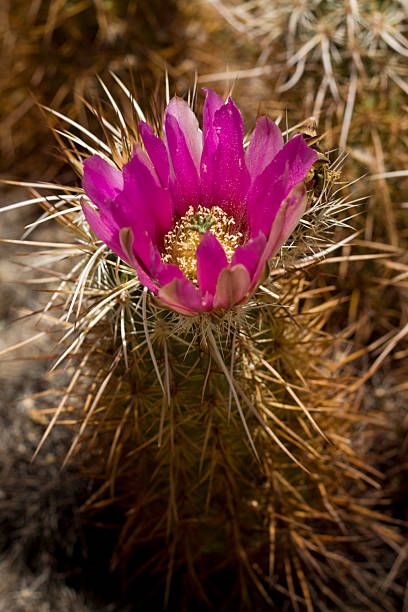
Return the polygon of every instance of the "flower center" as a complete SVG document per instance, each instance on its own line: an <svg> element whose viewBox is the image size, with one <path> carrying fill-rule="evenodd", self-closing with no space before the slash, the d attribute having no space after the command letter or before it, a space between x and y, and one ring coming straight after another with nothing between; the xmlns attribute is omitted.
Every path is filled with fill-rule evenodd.
<svg viewBox="0 0 408 612"><path fill-rule="evenodd" d="M234 218L230 217L218 206L208 209L200 205L194 211L193 205L189 207L185 214L164 237L164 247L161 260L177 265L188 278L197 284L196 267L196 250L202 236L207 230L211 231L223 247L229 262L236 249L242 242L243 237L242 233L234 231L236 224Z"/></svg>

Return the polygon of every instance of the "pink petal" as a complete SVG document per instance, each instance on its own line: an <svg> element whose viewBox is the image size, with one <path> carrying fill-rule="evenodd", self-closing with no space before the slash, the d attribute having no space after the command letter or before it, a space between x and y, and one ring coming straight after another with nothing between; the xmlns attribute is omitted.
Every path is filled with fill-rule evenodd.
<svg viewBox="0 0 408 612"><path fill-rule="evenodd" d="M160 254L157 248L155 248L152 254L151 259L151 268L152 276L157 280L160 285L166 285L176 278L184 278L184 274L177 265L171 263L163 262L161 258Z"/></svg>
<svg viewBox="0 0 408 612"><path fill-rule="evenodd" d="M84 168L84 173L82 181L83 188L86 194L93 203L102 209L107 201L114 199L118 192L122 191L123 185L123 179L121 171L114 167L98 155L94 155L86 159L83 164Z"/></svg>
<svg viewBox="0 0 408 612"><path fill-rule="evenodd" d="M159 288L155 283L162 285L167 285L176 278L183 279L185 277L179 267L173 264L162 262L160 254L157 248L152 243L147 232L139 232L135 235L131 228L122 228L120 231L120 243L127 257L127 261L137 270L140 282L156 293L158 293Z"/></svg>
<svg viewBox="0 0 408 612"><path fill-rule="evenodd" d="M200 194L201 203L208 208L220 204L215 183L216 179L215 174L215 155L219 142L216 130L213 128L206 131L206 137L204 144L200 170L201 190L201 196Z"/></svg>
<svg viewBox="0 0 408 612"><path fill-rule="evenodd" d="M83 197L81 200L81 205L86 219L91 229L98 238L107 244L111 241L118 229L117 225L109 218L107 219L103 217L101 213L90 206Z"/></svg>
<svg viewBox="0 0 408 612"><path fill-rule="evenodd" d="M276 161L275 172L279 172L279 169L283 167L288 160L289 162L289 191L298 183L304 180L311 166L318 158L317 152L310 148L306 143L302 135L300 133L290 140L276 156L272 163Z"/></svg>
<svg viewBox="0 0 408 612"><path fill-rule="evenodd" d="M277 249L278 250L285 243L296 227L306 210L308 202L305 188L303 184L299 184L293 188L286 200L286 204L285 217L281 235L281 243Z"/></svg>
<svg viewBox="0 0 408 612"><path fill-rule="evenodd" d="M145 151L140 143L134 143L132 150L132 158L137 157L139 161L143 163L155 179L159 182L158 176L151 160L146 151Z"/></svg>
<svg viewBox="0 0 408 612"><path fill-rule="evenodd" d="M280 130L276 124L267 116L263 116L258 119L246 153L246 164L250 174L252 182L267 167L276 155L282 148L284 144L283 138Z"/></svg>
<svg viewBox="0 0 408 612"><path fill-rule="evenodd" d="M213 128L215 114L217 110L224 106L224 101L222 97L217 94L211 89L203 88L203 92L204 92L206 96L203 109L203 138L204 144L208 134Z"/></svg>
<svg viewBox="0 0 408 612"><path fill-rule="evenodd" d="M153 164L160 181L163 187L167 187L169 182L169 162L166 148L162 140L156 136L154 134L152 127L148 124L144 122L139 122L139 128L145 148Z"/></svg>
<svg viewBox="0 0 408 612"><path fill-rule="evenodd" d="M277 154L272 161L256 179L251 187L248 197L248 219L252 237L258 235L259 230L268 235L274 219L281 204L296 184L304 180L310 168L317 158L317 153L307 146L302 136L298 135L288 142Z"/></svg>
<svg viewBox="0 0 408 612"><path fill-rule="evenodd" d="M126 252L128 260L135 269L141 268L148 278L156 281L155 272L157 267L156 262L161 260L157 247L154 246L147 230L135 229L128 227L122 227L119 235L122 248L126 245ZM129 239L129 234L133 238Z"/></svg>
<svg viewBox="0 0 408 612"><path fill-rule="evenodd" d="M113 221L105 216L103 211L100 213L93 209L82 199L81 203L85 217L93 232L114 252L137 271L140 282L153 291L157 293L157 289L150 277L148 270L152 259L152 254L153 246L150 238L146 231L139 231L135 239L132 228L126 227L119 228Z"/></svg>
<svg viewBox="0 0 408 612"><path fill-rule="evenodd" d="M304 213L307 205L307 200L304 185L297 185L288 197L282 204L278 211L269 234L265 248L263 253L259 260L257 268L252 278L250 291L253 292L268 260L276 254L286 241Z"/></svg>
<svg viewBox="0 0 408 612"><path fill-rule="evenodd" d="M126 258L121 247L119 239L119 229L113 219L101 212L99 212L94 209L83 199L81 199L81 205L86 219L93 233L113 251L126 260Z"/></svg>
<svg viewBox="0 0 408 612"><path fill-rule="evenodd" d="M121 225L127 225L135 228L146 229L155 244L161 245L164 237L171 227L173 219L173 204L168 190L160 186L141 157L137 154L123 167L124 188L120 197L115 200L116 214L121 217Z"/></svg>
<svg viewBox="0 0 408 612"><path fill-rule="evenodd" d="M201 185L201 200L202 204L210 208L215 204L215 197L213 193L213 169L214 157L219 141L216 129L214 125L215 114L224 104L224 100L211 89L203 89L206 97L203 109L203 143L204 143L200 169Z"/></svg>
<svg viewBox="0 0 408 612"><path fill-rule="evenodd" d="M295 187L283 203L278 213L270 231L264 253L265 262L276 254L286 241L295 228L306 209L307 203L307 199L304 186L301 184Z"/></svg>
<svg viewBox="0 0 408 612"><path fill-rule="evenodd" d="M271 166L268 167L255 181L248 196L248 203L247 218L251 237L255 237L261 232L267 236L278 211L288 192L288 179L289 165L287 162L280 175L271 179L269 177Z"/></svg>
<svg viewBox="0 0 408 612"><path fill-rule="evenodd" d="M158 254L158 249L152 242L152 240L148 232L144 229L135 227L137 228L131 228L135 238L132 245L133 253L144 268L149 276L154 277L154 263L156 256L156 251Z"/></svg>
<svg viewBox="0 0 408 612"><path fill-rule="evenodd" d="M198 172L190 150L187 144L186 137L180 125L174 116L169 114L165 119L165 127L166 143L169 153L171 161L171 169L170 188L177 212L182 217L190 205L194 205L199 203L200 195L200 185Z"/></svg>
<svg viewBox="0 0 408 612"><path fill-rule="evenodd" d="M135 243L139 241L141 236L135 237L131 228L122 228L120 231L119 236L122 249L126 256L124 258L137 272L139 282L156 294L158 293L158 289L149 275L144 269L135 253Z"/></svg>
<svg viewBox="0 0 408 612"><path fill-rule="evenodd" d="M197 171L199 171L202 148L202 136L197 118L188 104L179 97L175 96L170 101L166 108L164 116L165 134L168 137L166 125L170 116L174 119L179 127L188 151L193 161ZM173 157L172 152L169 147L170 156Z"/></svg>
<svg viewBox="0 0 408 612"><path fill-rule="evenodd" d="M215 112L213 124L215 132L207 137L206 144L203 152L201 166L202 196L203 204L208 206L218 205L229 215L233 216L239 223L245 214L245 201L249 186L250 180L249 174L245 164L245 157L243 145L243 121L239 111L231 99Z"/></svg>
<svg viewBox="0 0 408 612"><path fill-rule="evenodd" d="M226 309L238 304L244 299L250 287L250 279L249 272L243 264L239 264L229 268L224 268L220 273L218 279L216 291L214 299L214 308L217 309L221 308Z"/></svg>
<svg viewBox="0 0 408 612"><path fill-rule="evenodd" d="M202 294L211 293L213 296L215 293L218 277L222 269L228 266L228 260L222 246L214 234L208 230L202 237L196 250L197 266L197 278Z"/></svg>
<svg viewBox="0 0 408 612"><path fill-rule="evenodd" d="M238 264L243 264L248 271L251 278L253 278L258 266L258 264L264 252L266 244L266 237L260 232L258 236L250 240L243 246L238 246L232 257L231 262L231 267L232 267Z"/></svg>
<svg viewBox="0 0 408 612"><path fill-rule="evenodd" d="M184 278L176 278L166 285L160 288L158 295L161 302L162 302L176 311L186 315L193 316L204 310L204 307L200 292L185 276Z"/></svg>

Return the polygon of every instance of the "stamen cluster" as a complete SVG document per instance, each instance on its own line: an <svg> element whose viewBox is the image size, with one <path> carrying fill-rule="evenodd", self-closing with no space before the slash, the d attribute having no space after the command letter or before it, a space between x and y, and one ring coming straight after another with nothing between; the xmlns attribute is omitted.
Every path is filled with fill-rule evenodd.
<svg viewBox="0 0 408 612"><path fill-rule="evenodd" d="M180 220L176 222L173 228L164 238L164 251L162 255L162 261L176 264L181 270L197 286L197 266L196 251L203 235L208 230L216 237L222 246L229 262L238 246L242 243L243 233L235 231L236 222L234 218L228 216L219 206L214 206L208 209L200 205L195 209L191 205L186 213Z"/></svg>

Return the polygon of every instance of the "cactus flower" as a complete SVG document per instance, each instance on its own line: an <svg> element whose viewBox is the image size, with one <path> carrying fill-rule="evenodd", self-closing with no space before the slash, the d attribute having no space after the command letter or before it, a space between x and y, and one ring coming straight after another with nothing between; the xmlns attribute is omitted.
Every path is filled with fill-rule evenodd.
<svg viewBox="0 0 408 612"><path fill-rule="evenodd" d="M269 259L276 254L300 220L307 204L303 180L318 156L305 142L302 135L297 135L285 144L280 130L270 118L263 116L258 119L248 147L244 149L244 133L242 116L230 97L226 102L212 90L204 90L203 130L188 103L175 96L167 105L164 115L163 138L157 137L149 124L141 121L139 128L143 146L135 145L132 157L120 170L96 154L84 161L83 187L87 198L82 201L85 216L93 232L112 250L136 270L140 282L155 294L162 304L185 315L193 315L214 310L225 310L246 302L257 288Z"/></svg>

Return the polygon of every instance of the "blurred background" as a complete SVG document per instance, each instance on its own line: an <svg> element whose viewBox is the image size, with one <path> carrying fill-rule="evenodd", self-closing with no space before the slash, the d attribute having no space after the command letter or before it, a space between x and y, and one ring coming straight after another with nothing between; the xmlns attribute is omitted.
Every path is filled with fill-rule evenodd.
<svg viewBox="0 0 408 612"><path fill-rule="evenodd" d="M78 184L78 179L64 161L40 104L54 108L92 130L92 123L83 103L99 95L96 74L108 83L112 71L137 91L140 105L150 105L154 95L163 90L167 70L172 91L185 96L197 78L199 87L210 86L223 95L231 90L244 115L246 128L252 128L259 113L292 125L314 116L324 151L345 152L343 180L358 181L349 189L353 197L366 199L356 205L352 225L361 232L352 254L365 255L343 262L335 279L338 292L350 297L332 325L352 341L362 357L354 361L357 375L369 377L358 399L362 409L385 416L389 427L366 442L377 449L370 461L382 475L389 505L381 509L397 520L408 520L408 414L407 410L408 304L408 223L408 4L404 1L345 1L190 0L2 0L0 7L0 174L3 179L26 182L35 181ZM52 355L39 336L34 346L24 342L39 332L27 314L38 309L42 299L35 284L25 282L14 246L0 246L0 382L1 392L0 495L0 611L132 610L131 596L121 591L119 575L109 574L109 561L115 541L116 516L109 517L111 528L102 530L81 520L79 510L90 491L87 479L73 465L61 472L59 466L72 438L66 428L56 428L33 465L30 460L44 428L34 409L51 407L50 387L59 383L46 377ZM39 215L34 206L9 211L1 216L0 238L20 238L26 226ZM404 554L390 563L389 575L405 589L407 544L403 545ZM2 184L2 206L31 195L21 187ZM42 239L55 235L55 228L42 226ZM25 343L18 352L7 352L7 346ZM351 255L348 245L341 254Z"/></svg>

